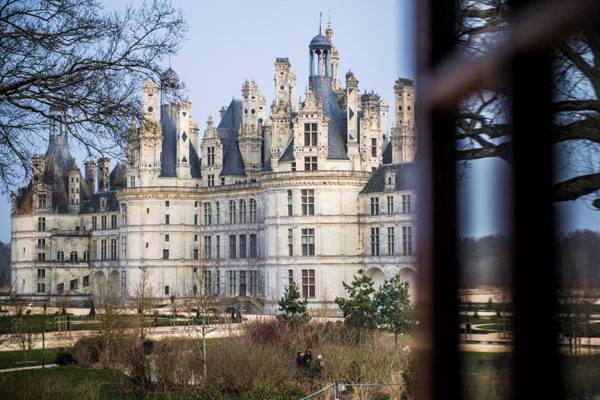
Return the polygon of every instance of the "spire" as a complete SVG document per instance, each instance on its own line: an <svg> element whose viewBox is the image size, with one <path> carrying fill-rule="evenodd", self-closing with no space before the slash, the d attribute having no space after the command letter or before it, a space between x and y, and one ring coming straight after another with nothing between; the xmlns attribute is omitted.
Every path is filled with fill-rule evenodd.
<svg viewBox="0 0 600 400"><path fill-rule="evenodd" d="M323 34L322 33L322 12L320 12L319 25L319 35Z"/></svg>

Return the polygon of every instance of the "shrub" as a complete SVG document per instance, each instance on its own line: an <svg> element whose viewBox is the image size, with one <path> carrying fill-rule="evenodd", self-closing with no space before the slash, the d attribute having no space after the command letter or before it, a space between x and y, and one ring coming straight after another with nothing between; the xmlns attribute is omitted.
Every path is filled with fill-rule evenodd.
<svg viewBox="0 0 600 400"><path fill-rule="evenodd" d="M104 350L104 342L100 336L92 336L90 337L84 337L79 339L72 347L71 353L77 363L84 365L97 364L100 360L101 355Z"/></svg>
<svg viewBox="0 0 600 400"><path fill-rule="evenodd" d="M56 354L54 363L61 366L71 365L76 363L76 361L72 354L64 349L61 348Z"/></svg>

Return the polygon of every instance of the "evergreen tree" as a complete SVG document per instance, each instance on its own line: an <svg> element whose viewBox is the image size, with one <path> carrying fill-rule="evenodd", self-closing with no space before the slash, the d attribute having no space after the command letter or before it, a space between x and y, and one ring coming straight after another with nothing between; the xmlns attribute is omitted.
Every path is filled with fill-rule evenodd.
<svg viewBox="0 0 600 400"><path fill-rule="evenodd" d="M374 295L375 302L377 306L378 323L380 327L387 329L393 332L396 340L398 335L407 333L411 326L412 322L412 306L410 303L409 286L408 282L402 282L397 276L385 282Z"/></svg>
<svg viewBox="0 0 600 400"><path fill-rule="evenodd" d="M364 274L364 271L360 270L358 274L354 276L351 286L344 282L342 283L348 294L348 298L343 298L337 297L335 301L343 313L345 324L351 327L360 328L377 328L377 305L374 299L375 290L373 280Z"/></svg>
<svg viewBox="0 0 600 400"><path fill-rule="evenodd" d="M309 321L310 317L307 310L307 299L302 300L298 287L295 283L293 286L286 288L283 296L279 301L279 310L281 313L277 317L280 322L288 323L294 325L305 323Z"/></svg>

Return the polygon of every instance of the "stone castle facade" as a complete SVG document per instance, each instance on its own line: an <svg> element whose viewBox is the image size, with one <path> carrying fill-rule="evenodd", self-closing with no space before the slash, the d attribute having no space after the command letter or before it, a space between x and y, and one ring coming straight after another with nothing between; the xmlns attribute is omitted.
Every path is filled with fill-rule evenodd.
<svg viewBox="0 0 600 400"><path fill-rule="evenodd" d="M51 300L62 296L84 301L96 283L107 282L131 296L143 273L147 275L156 298L185 297L198 290L210 290L222 298L249 303L266 312L275 308L286 287L295 283L314 309L331 307L336 296L344 296L342 281L349 282L361 268L378 283L397 275L413 283L415 275L413 249L415 198L415 170L414 82L406 79L396 80L394 105L395 125L389 130L387 124L389 107L375 92L360 94L356 76L348 71L344 86L338 74L339 54L333 43L333 30L329 24L324 35L317 34L309 44L310 69L308 89L298 104L295 95L295 75L287 58L275 59L275 96L268 116L264 97L254 81L244 81L240 97L221 109L218 123L209 116L203 134L192 117L192 102L179 99L177 75L170 69L160 83L146 82L143 89L144 119L132 126L126 161L111 168L110 159L87 160L82 174L70 152L64 111L56 110L46 155L34 157L32 183L12 195L12 291L19 296ZM205 288L192 287L193 275L203 271Z"/></svg>

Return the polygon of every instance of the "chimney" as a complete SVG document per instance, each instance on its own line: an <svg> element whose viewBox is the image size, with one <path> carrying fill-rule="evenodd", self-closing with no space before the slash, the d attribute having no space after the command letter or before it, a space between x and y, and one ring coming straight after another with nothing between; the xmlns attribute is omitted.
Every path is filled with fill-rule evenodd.
<svg viewBox="0 0 600 400"><path fill-rule="evenodd" d="M92 195L96 193L97 187L97 183L96 179L97 169L96 163L92 160L89 160L84 163L85 169L85 180Z"/></svg>
<svg viewBox="0 0 600 400"><path fill-rule="evenodd" d="M110 189L110 184L109 180L110 174L110 159L102 157L98 161L98 174L99 192L108 192Z"/></svg>

